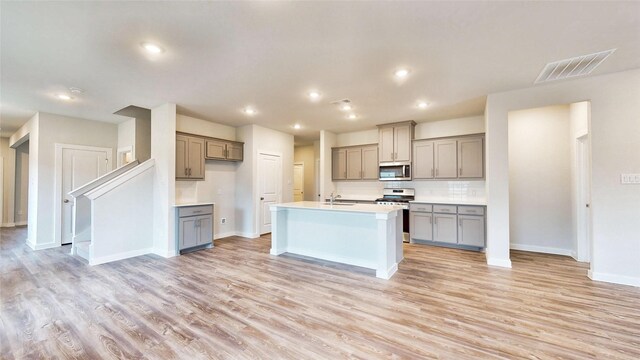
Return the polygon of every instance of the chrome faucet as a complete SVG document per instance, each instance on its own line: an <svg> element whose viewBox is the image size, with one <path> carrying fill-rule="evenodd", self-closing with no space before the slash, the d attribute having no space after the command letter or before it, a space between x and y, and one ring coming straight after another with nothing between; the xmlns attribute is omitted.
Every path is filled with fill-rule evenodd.
<svg viewBox="0 0 640 360"><path fill-rule="evenodd" d="M330 198L330 205L333 205L334 201L339 198L341 198L341 195L334 195L333 191L332 193L331 191Z"/></svg>

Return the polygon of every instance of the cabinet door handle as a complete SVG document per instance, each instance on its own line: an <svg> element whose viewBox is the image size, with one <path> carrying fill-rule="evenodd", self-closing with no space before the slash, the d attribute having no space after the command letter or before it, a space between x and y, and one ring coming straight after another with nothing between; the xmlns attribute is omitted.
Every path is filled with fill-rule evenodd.
<svg viewBox="0 0 640 360"><path fill-rule="evenodd" d="M461 167L459 170L459 175L462 176L463 171Z"/></svg>
<svg viewBox="0 0 640 360"><path fill-rule="evenodd" d="M439 174L439 169L436 169L436 176L440 175Z"/></svg>
<svg viewBox="0 0 640 360"><path fill-rule="evenodd" d="M188 174L188 168L185 168L184 173L185 176L189 175Z"/></svg>
<svg viewBox="0 0 640 360"><path fill-rule="evenodd" d="M187 175L191 176L192 174L192 170L193 169L189 168L189 174Z"/></svg>
<svg viewBox="0 0 640 360"><path fill-rule="evenodd" d="M392 160L394 159L394 154L392 151L390 155Z"/></svg>
<svg viewBox="0 0 640 360"><path fill-rule="evenodd" d="M434 170L435 169L431 168L431 177L435 176L434 175Z"/></svg>
<svg viewBox="0 0 640 360"><path fill-rule="evenodd" d="M458 222L459 222L459 226L462 227L462 219L459 219Z"/></svg>

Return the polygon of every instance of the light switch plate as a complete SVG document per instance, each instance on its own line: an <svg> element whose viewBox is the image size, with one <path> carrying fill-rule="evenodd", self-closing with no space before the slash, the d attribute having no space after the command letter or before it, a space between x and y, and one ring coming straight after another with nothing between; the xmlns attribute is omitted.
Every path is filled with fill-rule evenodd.
<svg viewBox="0 0 640 360"><path fill-rule="evenodd" d="M621 174L621 184L640 184L640 174Z"/></svg>

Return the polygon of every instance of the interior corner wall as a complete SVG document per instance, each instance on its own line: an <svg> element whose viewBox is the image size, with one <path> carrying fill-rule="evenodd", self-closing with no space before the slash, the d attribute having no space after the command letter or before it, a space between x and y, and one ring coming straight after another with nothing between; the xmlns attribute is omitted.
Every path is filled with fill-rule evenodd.
<svg viewBox="0 0 640 360"><path fill-rule="evenodd" d="M151 158L151 118L136 118L135 125L135 156L141 163Z"/></svg>
<svg viewBox="0 0 640 360"><path fill-rule="evenodd" d="M171 257L177 254L175 227L175 210L173 206L175 202L175 193L176 119L176 104L167 103L151 109L151 156L155 161L154 192L153 240L154 253L164 257Z"/></svg>
<svg viewBox="0 0 640 360"><path fill-rule="evenodd" d="M320 135L320 199L326 199L335 189L335 187L332 178L332 147L335 147L337 143L337 135L326 130L321 130Z"/></svg>
<svg viewBox="0 0 640 360"><path fill-rule="evenodd" d="M304 190L303 199L306 201L315 201L316 199L314 194L316 186L315 181L315 164L314 145L309 145L307 146L303 146L295 147L294 154L294 163L302 162L304 165L304 177L303 192Z"/></svg>
<svg viewBox="0 0 640 360"><path fill-rule="evenodd" d="M244 142L244 159L238 166L236 172L235 203L236 201L235 220L236 233L240 236L250 238L257 237L254 227L255 214L254 213L254 201L257 197L254 185L254 180L257 169L256 150L254 146L254 129L253 125L248 125L237 128L236 132L237 140Z"/></svg>
<svg viewBox="0 0 640 360"><path fill-rule="evenodd" d="M489 95L485 112L486 123L487 209L487 258L489 263L496 261L504 265L509 261L508 124L508 111L585 101L590 100L591 173L592 259L589 275L592 279L636 286L640 286L640 216L636 206L640 203L640 192L637 185L624 185L620 183L620 173L640 173L640 122L637 117L640 112L640 68L611 74L589 77Z"/></svg>
<svg viewBox="0 0 640 360"><path fill-rule="evenodd" d="M18 226L26 225L28 217L28 196L29 162L29 142L25 142L16 148L15 184L15 199L14 203L15 205L14 214L15 224Z"/></svg>
<svg viewBox="0 0 640 360"><path fill-rule="evenodd" d="M569 136L570 118L568 104L509 112L508 126L509 136L509 214L510 244L513 249L565 255L569 255L573 252L571 209L571 196L572 192L570 146Z"/></svg>
<svg viewBox="0 0 640 360"><path fill-rule="evenodd" d="M16 163L16 150L9 146L10 141L9 138L0 138L0 155L3 159L2 184L2 203L2 217L0 220L2 227L10 227L15 226L15 221L14 216L15 210L15 185L16 171L15 167Z"/></svg>
<svg viewBox="0 0 640 360"><path fill-rule="evenodd" d="M571 167L571 178L572 190L571 195L572 209L571 213L572 221L572 235L573 249L578 250L571 255L579 261L586 261L585 256L588 252L578 247L578 234L580 230L578 230L578 212L584 205L580 200L580 185L578 177L578 162L577 139L588 135L589 103L587 100L582 102L574 103L570 104L570 135L569 139L571 152L570 151ZM587 137L587 144L590 142Z"/></svg>

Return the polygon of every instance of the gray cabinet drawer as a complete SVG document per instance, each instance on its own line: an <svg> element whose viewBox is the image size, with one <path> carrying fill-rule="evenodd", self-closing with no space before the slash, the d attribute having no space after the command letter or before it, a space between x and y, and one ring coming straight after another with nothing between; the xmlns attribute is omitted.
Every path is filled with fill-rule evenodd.
<svg viewBox="0 0 640 360"><path fill-rule="evenodd" d="M201 205L203 206L198 206L182 207L178 209L178 217L192 216L197 215L201 215L212 214L214 208L210 205Z"/></svg>
<svg viewBox="0 0 640 360"><path fill-rule="evenodd" d="M433 212L440 213L447 213L456 214L457 210L455 205L451 205L435 204L437 205L433 205Z"/></svg>
<svg viewBox="0 0 640 360"><path fill-rule="evenodd" d="M484 207L480 206L459 206L458 209L458 214L479 215L484 215Z"/></svg>
<svg viewBox="0 0 640 360"><path fill-rule="evenodd" d="M419 204L413 203L411 204L410 205L410 211L421 212L432 212L433 208L433 205L429 204Z"/></svg>

